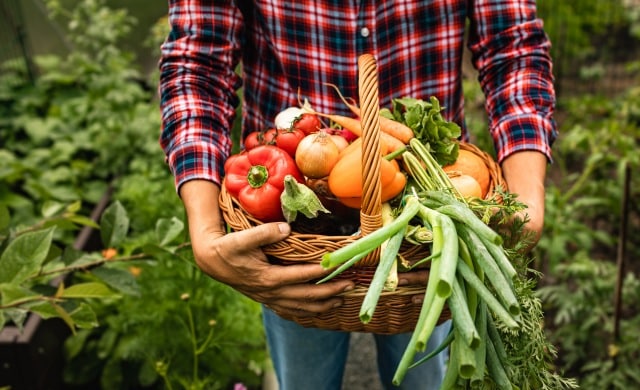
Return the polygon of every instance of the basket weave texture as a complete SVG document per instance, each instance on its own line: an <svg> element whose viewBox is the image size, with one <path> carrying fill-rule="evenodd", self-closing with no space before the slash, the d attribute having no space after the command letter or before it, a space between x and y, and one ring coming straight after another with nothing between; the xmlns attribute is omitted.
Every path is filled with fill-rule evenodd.
<svg viewBox="0 0 640 390"><path fill-rule="evenodd" d="M325 235L300 233L293 231L285 240L263 247L265 254L274 262L280 264L319 263L325 253L332 252L381 227L380 162L379 107L376 63L373 56L366 54L358 58L359 72L359 89L363 135L363 188L362 207L360 213L360 232L356 235ZM337 277L352 279L356 285L355 289L342 294L343 304L339 307L313 317L294 317L280 314L285 318L294 321L303 326L332 330L386 334L396 334L413 331L417 322L421 305L412 302L412 296L424 294L426 285L399 286L393 291L383 291L372 319L367 324L360 322L359 313L363 300L375 271L379 257L379 250L376 250ZM225 221L234 232L257 226L263 223L244 211L225 189L222 185L219 202ZM460 148L468 150L478 155L489 168L491 181L489 197L497 186L506 189L499 165L494 161L492 157L472 144L460 143ZM410 263L417 261L429 255L428 245L415 245L405 242L400 249L399 255ZM450 318L450 312L445 308L440 318L441 322Z"/></svg>

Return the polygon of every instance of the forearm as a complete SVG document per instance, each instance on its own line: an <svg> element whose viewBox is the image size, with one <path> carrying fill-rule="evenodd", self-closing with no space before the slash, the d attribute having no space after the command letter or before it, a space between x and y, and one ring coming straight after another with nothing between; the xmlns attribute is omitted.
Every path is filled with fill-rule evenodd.
<svg viewBox="0 0 640 390"><path fill-rule="evenodd" d="M186 210L189 225L189 229L192 239L210 234L222 235L225 231L224 221L219 206L218 198L220 191L220 187L216 184L210 181L204 180L192 180L183 184L180 188L180 195Z"/></svg>
<svg viewBox="0 0 640 390"><path fill-rule="evenodd" d="M527 226L528 230L534 233L532 245L539 240L544 224L545 188L546 167L548 162L547 158L543 153L536 151L520 151L512 154L505 158L501 164L503 175L507 184L509 192L518 195L517 200L525 204L528 208L524 211L528 216L529 222Z"/></svg>

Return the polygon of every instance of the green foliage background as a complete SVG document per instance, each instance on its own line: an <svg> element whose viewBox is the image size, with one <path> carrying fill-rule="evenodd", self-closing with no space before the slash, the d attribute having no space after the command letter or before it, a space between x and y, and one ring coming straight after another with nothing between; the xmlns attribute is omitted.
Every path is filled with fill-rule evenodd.
<svg viewBox="0 0 640 390"><path fill-rule="evenodd" d="M123 205L129 225L125 237L117 244L118 256L134 260L103 264L90 272L74 272L69 284L103 283L118 294L101 299L86 299L96 316L76 323L78 332L67 340L65 379L69 385L109 388L228 388L237 381L256 387L267 362L258 305L198 272L189 251L179 246L188 240L184 227L184 213L158 143L160 120L155 92L156 75L140 72L137 59L122 43L131 39L136 23L127 12L106 7L104 1L85 0L73 3L48 1L54 17L66 26L75 49L68 57L60 55L37 56L39 78L32 84L24 67L17 61L5 62L0 73L0 233L2 251L24 228L56 226L46 262L72 264L65 254L80 226L91 223L79 216L88 214L109 187L113 190L112 200ZM637 152L640 135L640 90L637 86L639 62L630 49L621 57L613 48L638 46L640 11L628 1L576 1L538 0L538 8L552 41L558 76L572 77L572 85L606 83L613 75L608 66L624 57L624 73L615 73L629 88L615 94L575 94L564 86L557 105L560 136L554 147L554 161L548 172L545 232L534 254L535 267L543 273L537 291L544 302L547 334L558 348L558 370L577 378L584 389L626 389L640 386L637 365L640 346L638 265L629 265L621 279L615 261L620 242L625 167L631 169L630 197L637 201L640 189L635 174L640 163ZM467 123L477 144L487 151L492 150L482 109L483 98L474 79L466 79ZM161 19L145 40L154 52L167 30ZM626 211L630 233L640 229L640 212L635 200ZM627 260L640 256L640 243L634 234L627 236ZM621 286L622 313L615 313L613 302L617 286ZM25 310L12 310L7 318L18 323L26 317ZM101 259L100 253L89 253L72 259ZM32 278L34 286L49 280ZM5 304L8 289L0 289ZM594 50L596 43L608 49ZM234 133L237 148L238 129Z"/></svg>

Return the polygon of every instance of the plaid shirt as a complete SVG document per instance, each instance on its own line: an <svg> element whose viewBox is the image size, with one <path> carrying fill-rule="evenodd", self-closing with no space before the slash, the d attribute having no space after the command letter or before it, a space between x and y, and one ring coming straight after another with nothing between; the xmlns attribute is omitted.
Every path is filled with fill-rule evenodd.
<svg viewBox="0 0 640 390"><path fill-rule="evenodd" d="M172 30L162 48L160 89L163 129L160 142L178 186L188 180L198 178L221 183L223 165L231 149L230 132L239 100L235 91L243 85L242 114L244 133L269 127L280 110L306 99L319 111L340 114L350 114L333 89L325 83L335 84L346 96L357 98L357 59L360 54L372 53L377 61L381 106L389 107L393 97L438 98L445 108L444 117L464 126L462 83L462 58L466 22L470 20L468 44L485 96L490 128L499 161L518 150L539 150L551 158L550 147L557 134L552 116L555 98L549 53L550 44L536 15L535 0L403 0L385 1L363 0L245 0L169 0L169 13ZM233 71L242 61L242 77Z"/></svg>

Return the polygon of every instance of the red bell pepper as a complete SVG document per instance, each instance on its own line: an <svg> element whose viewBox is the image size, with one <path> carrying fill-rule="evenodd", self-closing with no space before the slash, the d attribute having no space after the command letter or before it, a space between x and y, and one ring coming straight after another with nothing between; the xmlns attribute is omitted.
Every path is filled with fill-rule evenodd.
<svg viewBox="0 0 640 390"><path fill-rule="evenodd" d="M282 149L272 145L261 145L230 157L225 164L225 187L229 194L236 199L245 211L262 222L284 221L283 211L282 213L280 196L283 191L285 176L292 175L299 183L304 183L304 178L290 155Z"/></svg>

